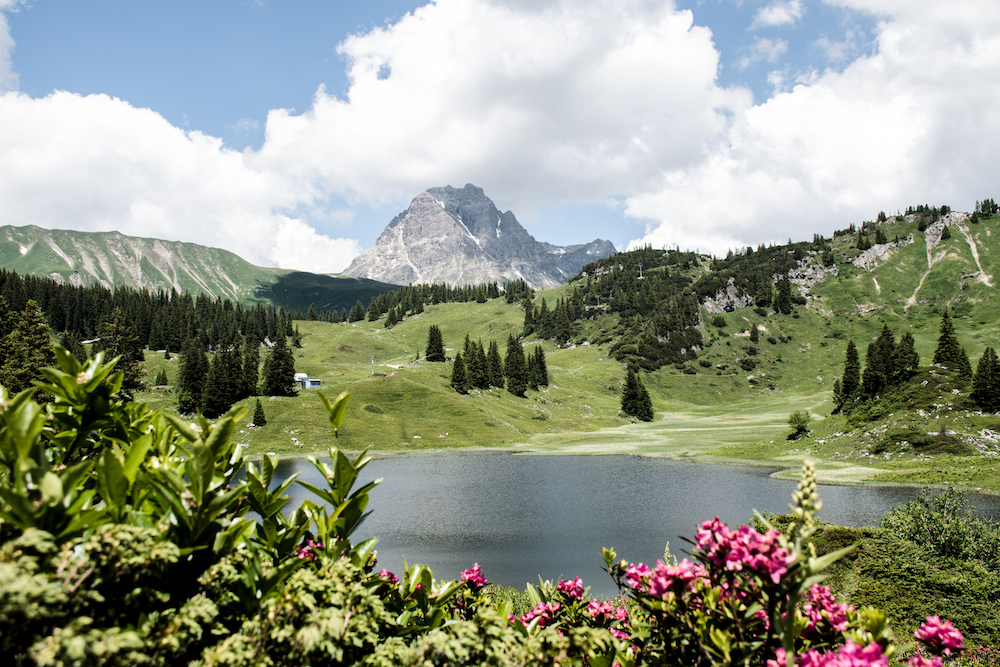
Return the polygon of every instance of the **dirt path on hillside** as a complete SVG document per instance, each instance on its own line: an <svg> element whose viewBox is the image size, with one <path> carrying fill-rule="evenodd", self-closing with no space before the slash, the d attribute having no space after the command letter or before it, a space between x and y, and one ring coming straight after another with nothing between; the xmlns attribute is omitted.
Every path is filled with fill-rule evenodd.
<svg viewBox="0 0 1000 667"><path fill-rule="evenodd" d="M921 288L932 269L935 264L946 256L947 252L943 250L935 255L934 250L940 238L944 225L935 224L927 228L925 235L927 258L928 265L912 295L907 300L903 310L907 310L912 306L917 305L917 296Z"/></svg>
<svg viewBox="0 0 1000 667"><path fill-rule="evenodd" d="M979 271L979 275L977 276L977 280L988 286L993 286L991 280L992 276L987 274L983 269L980 260L977 244L966 224L963 222L957 225L965 237L967 241Z"/></svg>

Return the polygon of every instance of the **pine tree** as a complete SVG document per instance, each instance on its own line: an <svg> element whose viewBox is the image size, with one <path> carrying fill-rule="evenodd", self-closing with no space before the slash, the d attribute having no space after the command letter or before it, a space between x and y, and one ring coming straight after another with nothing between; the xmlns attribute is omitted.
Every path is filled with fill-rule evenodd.
<svg viewBox="0 0 1000 667"><path fill-rule="evenodd" d="M165 386L169 384L169 381L165 369L161 368L154 381L155 386Z"/></svg>
<svg viewBox="0 0 1000 667"><path fill-rule="evenodd" d="M913 337L909 332L902 333L902 335L894 353L893 366L893 376L892 380L894 384L898 385L912 378L918 372L920 361L919 356L915 349L915 341Z"/></svg>
<svg viewBox="0 0 1000 667"><path fill-rule="evenodd" d="M454 361L450 385L452 389L461 394L467 394L469 389L469 383L466 373L466 369L461 352L457 352Z"/></svg>
<svg viewBox="0 0 1000 667"><path fill-rule="evenodd" d="M361 301L357 300L356 304L352 309L348 318L348 321L351 323L359 321L364 320L366 311Z"/></svg>
<svg viewBox="0 0 1000 667"><path fill-rule="evenodd" d="M538 375L538 384L544 386L548 386L549 382L546 359L542 346L538 345L535 349L536 364Z"/></svg>
<svg viewBox="0 0 1000 667"><path fill-rule="evenodd" d="M958 371L961 379L972 380L972 370L967 354L956 338L950 314L946 308L943 314L939 331L940 333L933 359L934 364L944 364Z"/></svg>
<svg viewBox="0 0 1000 667"><path fill-rule="evenodd" d="M475 387L486 391L490 386L488 362L484 348L480 339L475 346L475 354L476 364L478 368L478 375L476 379Z"/></svg>
<svg viewBox="0 0 1000 667"><path fill-rule="evenodd" d="M87 357L86 349L83 346L79 336L74 332L64 332L60 339L60 345L82 363L86 361Z"/></svg>
<svg viewBox="0 0 1000 667"><path fill-rule="evenodd" d="M874 397L889 385L894 375L893 365L896 348L894 336L885 323L880 336L868 346L866 357L866 364L862 377L862 383L863 393L869 397Z"/></svg>
<svg viewBox="0 0 1000 667"><path fill-rule="evenodd" d="M495 340L491 340L487 357L487 375L489 386L494 387L504 388L505 384L503 364L498 348L498 346Z"/></svg>
<svg viewBox="0 0 1000 667"><path fill-rule="evenodd" d="M95 345L95 351L105 351L105 362L118 357L114 370L123 373L124 378L119 395L129 401L133 399L135 392L144 387L142 366L144 359L142 347L133 328L126 320L117 306L112 313L111 318L105 323L100 332L100 339Z"/></svg>
<svg viewBox="0 0 1000 667"><path fill-rule="evenodd" d="M992 347L987 347L979 360L973 381L973 390L970 396L981 409L991 412L1000 411L1000 361Z"/></svg>
<svg viewBox="0 0 1000 667"><path fill-rule="evenodd" d="M227 385L230 380L228 376L228 363L230 352L225 350L220 350L211 361L204 383L201 404L203 413L209 417L216 417L226 412L232 404L229 399Z"/></svg>
<svg viewBox="0 0 1000 667"><path fill-rule="evenodd" d="M946 225L943 229L941 235L940 240L945 241L943 240L947 240L951 238L951 234L948 226Z"/></svg>
<svg viewBox="0 0 1000 667"><path fill-rule="evenodd" d="M504 362L504 372L506 379L507 391L516 396L523 398L528 385L527 366L522 345L511 334L508 339L506 355Z"/></svg>
<svg viewBox="0 0 1000 667"><path fill-rule="evenodd" d="M842 392L845 402L850 400L857 394L860 384L860 362L856 347L853 340L849 340L845 356L845 362L842 383L841 382Z"/></svg>
<svg viewBox="0 0 1000 667"><path fill-rule="evenodd" d="M0 344L0 382L12 395L33 387L32 381L45 379L39 369L55 364L55 357L50 340L50 330L40 309L35 301L30 299L25 302L24 310L19 314L7 310L5 303L0 309L5 320L1 330L7 332Z"/></svg>
<svg viewBox="0 0 1000 667"><path fill-rule="evenodd" d="M443 342L443 338L440 329L437 325L431 325L428 334L428 340L426 354L426 361L431 362L443 362L446 360Z"/></svg>
<svg viewBox="0 0 1000 667"><path fill-rule="evenodd" d="M205 377L208 371L209 363L204 350L195 339L189 339L185 344L180 368L177 380L178 410L182 413L191 413L201 409Z"/></svg>
<svg viewBox="0 0 1000 667"><path fill-rule="evenodd" d="M749 338L750 342L755 343L759 343L759 331L756 324L751 324L750 329L750 333Z"/></svg>
<svg viewBox="0 0 1000 667"><path fill-rule="evenodd" d="M777 286L778 294L776 302L776 309L782 314L786 315L792 313L791 288L790 282L787 278L783 278L778 281Z"/></svg>
<svg viewBox="0 0 1000 667"><path fill-rule="evenodd" d="M241 393L243 397L253 396L257 394L260 368L260 345L258 341L254 340L249 340L244 353L242 371L242 388Z"/></svg>
<svg viewBox="0 0 1000 667"><path fill-rule="evenodd" d="M626 415L635 417L643 421L652 421L654 417L650 397L637 373L629 367L621 396L621 411Z"/></svg>
<svg viewBox="0 0 1000 667"><path fill-rule="evenodd" d="M259 398L257 398L253 419L253 423L255 427L263 427L267 422L263 407Z"/></svg>
<svg viewBox="0 0 1000 667"><path fill-rule="evenodd" d="M268 396L294 395L293 385L295 372L293 355L286 343L284 336L279 335L276 340L275 345L265 361L263 369L262 394Z"/></svg>

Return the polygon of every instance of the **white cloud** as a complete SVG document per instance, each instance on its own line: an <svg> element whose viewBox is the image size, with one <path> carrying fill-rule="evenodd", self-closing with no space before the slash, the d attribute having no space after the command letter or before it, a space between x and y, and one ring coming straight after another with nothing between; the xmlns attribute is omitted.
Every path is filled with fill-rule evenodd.
<svg viewBox="0 0 1000 667"><path fill-rule="evenodd" d="M174 127L152 110L135 108L123 101L103 95L82 96L60 91L38 100L12 91L0 97L0 224L25 225L86 230L117 230L128 234L189 241L230 249L252 262L318 271L336 271L345 268L358 242L305 234L303 226L280 212L311 202L313 189L260 165L251 165L247 154L224 148L220 139ZM315 252L305 254L290 247L287 238L308 239Z"/></svg>
<svg viewBox="0 0 1000 667"><path fill-rule="evenodd" d="M16 12L18 4L23 4L24 0L0 0L0 93L19 89L19 79L12 65L12 53L15 47L15 42L11 35L5 12Z"/></svg>
<svg viewBox="0 0 1000 667"><path fill-rule="evenodd" d="M760 37L755 40L754 44L747 49L747 54L740 59L739 67L744 70L755 62L764 61L774 64L788 51L788 42L785 40Z"/></svg>
<svg viewBox="0 0 1000 667"><path fill-rule="evenodd" d="M511 5L480 0L439 0L387 27L349 37L337 49L348 58L351 86L344 100L319 89L309 112L298 116L279 109L269 113L260 160L277 169L292 171L325 189L370 200L407 199L431 185L476 183L500 205L528 218L537 208L567 202L596 202L607 196L650 186L663 169L683 168L700 160L703 147L727 126L726 111L750 103L748 91L725 91L714 85L719 60L708 30L693 25L690 11L676 11L670 3L629 1L621 3L560 1Z"/></svg>
<svg viewBox="0 0 1000 667"><path fill-rule="evenodd" d="M630 198L628 213L654 220L641 243L693 245L719 252L738 245L803 237L805 232L826 232L872 216L879 210L931 202L966 209L996 188L994 160L1000 149L1000 117L995 113L1000 83L1000 16L988 10L991 3L972 0L950 4L948 14L938 11L934 2L899 3L853 1L855 8L899 12L880 23L876 54L853 61L843 72L825 71L739 116L719 149L707 151L704 160L694 169L665 170L660 187Z"/></svg>
<svg viewBox="0 0 1000 667"><path fill-rule="evenodd" d="M789 0L785 2L776 2L758 10L750 27L751 29L795 24L805 14L805 8L801 0Z"/></svg>
<svg viewBox="0 0 1000 667"><path fill-rule="evenodd" d="M756 107L748 90L718 87L719 56L708 30L692 25L692 15L663 2L439 0L388 26L350 37L338 47L347 60L352 82L344 99L318 89L312 108L300 116L281 109L269 113L261 150L228 150L218 139L172 126L155 112L107 97L58 92L38 100L15 92L0 95L0 224L103 230L187 240L224 247L256 262L324 272L342 269L359 249L356 240L323 236L323 229L349 229L341 201L378 203L406 201L427 186L473 182L523 219L534 210L568 204L626 201L626 214L650 221L643 243L673 244L725 254L726 248L825 232L907 204L934 203L968 208L977 199L996 196L993 162L1000 151L1000 16L990 11L993 0L958 0L942 8L931 0L832 0L882 17L875 52L836 71L768 74L776 94ZM767 62L782 57L782 40L758 41L752 54Z"/></svg>

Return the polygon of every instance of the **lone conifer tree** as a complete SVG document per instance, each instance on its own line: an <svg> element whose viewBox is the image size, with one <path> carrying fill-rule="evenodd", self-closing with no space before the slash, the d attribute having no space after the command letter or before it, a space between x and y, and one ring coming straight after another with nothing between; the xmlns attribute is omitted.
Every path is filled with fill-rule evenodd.
<svg viewBox="0 0 1000 667"><path fill-rule="evenodd" d="M512 394L522 398L528 386L527 367L522 345L512 334L508 339L506 355L504 362L504 371L507 383L507 390Z"/></svg>
<svg viewBox="0 0 1000 667"><path fill-rule="evenodd" d="M775 306L779 312L786 315L792 313L791 288L791 283L787 278L783 278L777 282L777 290L778 294Z"/></svg>
<svg viewBox="0 0 1000 667"><path fill-rule="evenodd" d="M629 367L621 399L621 411L626 415L635 417L643 421L652 421L654 417L650 397L637 373Z"/></svg>
<svg viewBox="0 0 1000 667"><path fill-rule="evenodd" d="M258 397L256 400L256 405L253 417L253 422L256 427L260 427L266 425L267 421L262 404Z"/></svg>
<svg viewBox="0 0 1000 667"><path fill-rule="evenodd" d="M970 396L981 409L993 412L1000 411L1000 361L992 347L987 347L979 361L973 381L973 390Z"/></svg>
<svg viewBox="0 0 1000 667"><path fill-rule="evenodd" d="M0 344L0 382L12 395L32 387L32 380L45 380L40 372L41 368L55 364L55 357L50 340L50 330L40 309L34 300L28 300L22 313L8 311L5 300L0 309L0 316L4 320L0 325L7 332Z"/></svg>
<svg viewBox="0 0 1000 667"><path fill-rule="evenodd" d="M457 352L454 361L450 385L455 391L461 394L467 394L469 389L469 383L466 371L466 366L463 360L461 352Z"/></svg>
<svg viewBox="0 0 1000 667"><path fill-rule="evenodd" d="M885 323L880 336L868 346L866 357L866 365L862 377L863 393L869 397L874 397L889 385L894 375L893 365L896 348L894 336Z"/></svg>
<svg viewBox="0 0 1000 667"><path fill-rule="evenodd" d="M534 355L536 359L536 366L538 374L538 384L544 386L548 386L549 382L547 369L547 365L544 352L541 345L535 347Z"/></svg>
<svg viewBox="0 0 1000 667"><path fill-rule="evenodd" d="M119 394L127 400L132 400L134 392L143 388L142 367L144 360L143 350L135 331L122 314L117 306L112 313L111 317L102 327L100 333L100 339L95 345L95 350L105 352L105 361L119 357L114 370L123 373L124 377Z"/></svg>
<svg viewBox="0 0 1000 667"><path fill-rule="evenodd" d="M958 371L961 378L965 380L972 380L972 370L967 354L955 336L953 324L947 308L943 314L939 331L940 333L933 359L933 363L947 365Z"/></svg>
<svg viewBox="0 0 1000 667"><path fill-rule="evenodd" d="M893 366L893 383L899 384L908 380L916 374L919 367L920 361L919 356L915 349L915 341L913 335L906 331L902 335L894 353Z"/></svg>
<svg viewBox="0 0 1000 667"><path fill-rule="evenodd" d="M431 325L429 329L426 356L427 362L444 362L446 359L444 350L443 339L440 329L437 325Z"/></svg>
<svg viewBox="0 0 1000 667"><path fill-rule="evenodd" d="M161 368L154 381L154 384L158 386L164 386L168 385L169 381L165 369Z"/></svg>

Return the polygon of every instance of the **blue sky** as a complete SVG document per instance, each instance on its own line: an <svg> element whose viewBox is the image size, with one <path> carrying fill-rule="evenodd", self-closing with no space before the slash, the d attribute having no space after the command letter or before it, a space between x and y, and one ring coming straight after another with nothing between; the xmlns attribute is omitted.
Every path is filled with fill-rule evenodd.
<svg viewBox="0 0 1000 667"><path fill-rule="evenodd" d="M0 0L0 160L0 223L120 231L225 246L257 263L338 272L423 188L475 182L503 209L511 209L536 238L562 245L606 237L623 249L630 243L674 244L721 254L734 246L807 237L916 203L947 203L960 210L989 195L998 121L986 110L996 103L998 13L991 1L965 0L949 4L917 0L711 0L667 2L472 0L344 2L216 0L163 3L111 1Z"/></svg>

